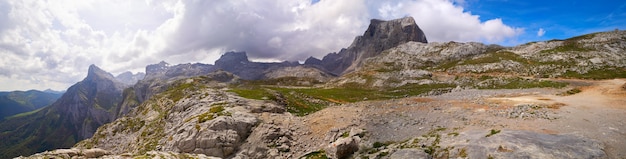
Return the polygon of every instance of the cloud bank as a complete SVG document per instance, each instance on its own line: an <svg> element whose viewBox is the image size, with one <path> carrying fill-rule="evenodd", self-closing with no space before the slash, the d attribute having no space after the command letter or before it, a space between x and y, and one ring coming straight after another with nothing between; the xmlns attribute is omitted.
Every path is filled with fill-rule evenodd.
<svg viewBox="0 0 626 159"><path fill-rule="evenodd" d="M463 10L464 1L454 0L389 0L385 1L363 0L324 0L313 3L308 0L257 0L241 1L219 0L204 1L188 0L158 0L136 1L115 0L107 1L86 0L82 1L66 0L47 1L25 0L0 1L0 90L51 89L59 90L64 89L85 77L89 64L95 64L115 74L130 70L135 72L143 70L145 66L163 60L173 64L195 62L212 63L224 52L234 50L248 52L249 57L263 61L301 61L310 56L321 57L328 53L337 51L351 43L355 36L362 34L371 19L391 19L412 16L425 33L430 42L460 41L476 41L495 43L518 36L523 30L503 23L501 19L480 20L479 16Z"/></svg>

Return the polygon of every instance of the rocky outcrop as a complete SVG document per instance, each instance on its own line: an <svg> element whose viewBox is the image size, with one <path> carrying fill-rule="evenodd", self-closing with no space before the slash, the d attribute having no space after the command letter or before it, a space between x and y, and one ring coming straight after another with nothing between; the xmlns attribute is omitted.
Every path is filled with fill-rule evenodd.
<svg viewBox="0 0 626 159"><path fill-rule="evenodd" d="M193 64L181 64L172 66L162 60L159 64L153 64L146 66L146 73L145 77L134 85L133 88L134 95L136 99L132 99L140 103L148 99L153 95L159 93L163 91L168 87L168 83L175 80L192 77L203 75L206 75L217 70L213 65L197 63Z"/></svg>
<svg viewBox="0 0 626 159"><path fill-rule="evenodd" d="M97 148L91 149L81 149L74 148L70 149L59 149L52 151L48 151L40 153L35 154L27 157L17 157L17 159L37 159L60 158L121 158L144 158L150 156L157 156L161 158L172 159L184 159L188 158L201 159L221 159L216 157L207 156L203 154L195 154L183 153L160 151L150 151L145 154L138 155L128 154L112 154L108 151Z"/></svg>
<svg viewBox="0 0 626 159"><path fill-rule="evenodd" d="M225 77L233 75L222 70L207 76L196 77L174 81L167 90L157 95L133 109L128 115L100 128L94 137L77 144L78 148L86 149L96 147L108 150L115 154L129 153L134 154L140 154L152 151L165 151L181 153L191 153L219 157L229 157L239 150L239 146L244 143L253 128L259 122L257 118L242 107L242 101L237 97L216 88L224 87L222 82L228 82Z"/></svg>
<svg viewBox="0 0 626 159"><path fill-rule="evenodd" d="M326 151L327 156L331 158L336 158L341 159L348 158L355 152L359 150L359 143L361 139L357 136L353 136L349 137L343 137L338 139L332 143L327 146Z"/></svg>
<svg viewBox="0 0 626 159"><path fill-rule="evenodd" d="M176 142L174 145L180 152L187 153L203 154L218 157L226 157L235 153L248 136L252 127L256 124L257 120L256 118L249 116L243 116L240 114L234 114L234 116L225 117L224 115L212 120L205 129L201 129L195 133L183 133L174 135L173 137Z"/></svg>
<svg viewBox="0 0 626 159"><path fill-rule="evenodd" d="M338 53L330 53L321 60L321 66L336 75L340 75L354 71L360 66L362 65L365 59L379 55L383 51L397 46L404 43L411 41L427 43L426 37L422 30L417 25L412 17L407 17L388 21L379 20L375 19L371 20L369 27L362 36L356 37L352 44L347 49L343 49ZM310 59L308 63L304 63L310 65L317 65L316 59Z"/></svg>
<svg viewBox="0 0 626 159"><path fill-rule="evenodd" d="M105 150L97 148L91 149L79 149L73 148L71 149L59 149L51 151L42 152L42 153L35 154L29 157L18 157L21 158L76 158L80 157L89 158L97 158L102 157L106 155L111 155L111 153Z"/></svg>

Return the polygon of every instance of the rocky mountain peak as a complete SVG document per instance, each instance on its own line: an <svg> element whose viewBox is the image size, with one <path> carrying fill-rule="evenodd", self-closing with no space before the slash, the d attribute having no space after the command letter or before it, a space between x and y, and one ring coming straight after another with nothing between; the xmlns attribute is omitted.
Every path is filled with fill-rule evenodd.
<svg viewBox="0 0 626 159"><path fill-rule="evenodd" d="M322 63L322 61L321 60L311 56L312 57L310 57L305 60L305 64L316 65L321 65Z"/></svg>
<svg viewBox="0 0 626 159"><path fill-rule="evenodd" d="M368 28L362 36L356 37L352 44L347 49L343 49L338 53L333 53L329 54L322 59L321 66L332 73L339 75L354 71L360 66L365 59L379 55L383 51L411 41L415 42L428 43L424 33L415 22L415 21L411 16L398 19L386 21L383 20L372 19ZM314 60L304 64L316 65Z"/></svg>
<svg viewBox="0 0 626 159"><path fill-rule="evenodd" d="M85 80L91 80L106 79L110 80L115 81L115 79L113 75L105 71L93 64L91 64L88 69L88 74Z"/></svg>
<svg viewBox="0 0 626 159"><path fill-rule="evenodd" d="M162 61L161 62L157 64L153 64L146 66L146 74L157 73L155 72L160 72L167 69L169 66L168 62Z"/></svg>
<svg viewBox="0 0 626 159"><path fill-rule="evenodd" d="M426 36L416 23L412 17L406 17L387 21L376 19L372 19L368 28L362 36L357 37L353 43L350 47L357 47L370 46L369 48L377 52L385 50L410 41L414 41L418 42L427 43ZM364 49L368 49L367 47Z"/></svg>
<svg viewBox="0 0 626 159"><path fill-rule="evenodd" d="M249 62L246 52L236 52L230 51L232 52L227 52L221 56L218 60L215 61L215 65L227 67L231 65L237 65Z"/></svg>

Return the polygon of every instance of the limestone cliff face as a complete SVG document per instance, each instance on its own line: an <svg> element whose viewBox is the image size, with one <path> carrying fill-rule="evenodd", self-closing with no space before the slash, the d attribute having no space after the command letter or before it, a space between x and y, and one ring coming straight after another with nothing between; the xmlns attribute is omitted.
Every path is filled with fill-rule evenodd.
<svg viewBox="0 0 626 159"><path fill-rule="evenodd" d="M33 114L28 115L7 120L0 123L1 131L6 133L1 137L4 142L0 145L0 154L4 154L0 158L11 157L15 157L21 155L27 155L36 152L71 146L76 142L86 138L91 138L98 127L115 119L117 107L122 98L122 91L125 85L118 81L109 73L102 70L94 65L90 65L87 77L69 88L66 93L55 102L49 106Z"/></svg>
<svg viewBox="0 0 626 159"><path fill-rule="evenodd" d="M362 36L356 37L352 44L347 49L343 49L338 53L330 53L321 60L321 66L328 70L333 74L340 75L354 71L362 64L365 59L379 55L383 51L397 46L404 43L411 41L427 43L426 36L416 23L412 17L407 17L388 21L373 19L368 28ZM316 65L315 60L306 60L311 62L304 64Z"/></svg>

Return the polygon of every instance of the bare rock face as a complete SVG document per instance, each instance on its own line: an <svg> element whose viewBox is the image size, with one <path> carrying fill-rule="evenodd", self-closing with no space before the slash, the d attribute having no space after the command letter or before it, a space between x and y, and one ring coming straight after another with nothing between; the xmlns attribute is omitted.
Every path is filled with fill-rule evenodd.
<svg viewBox="0 0 626 159"><path fill-rule="evenodd" d="M356 70L362 63L367 58L379 55L383 51L397 46L404 43L411 41L427 43L426 37L422 30L417 25L412 17L407 17L388 21L373 19L368 28L362 36L356 37L352 44L347 49L343 49L338 53L330 53L321 60L321 66L328 70L333 74L340 75ZM312 60L304 64L315 65L317 60Z"/></svg>
<svg viewBox="0 0 626 159"><path fill-rule="evenodd" d="M97 147L108 150L115 154L129 153L134 154L143 154L150 151L158 151L200 154L217 157L229 157L239 150L240 145L244 143L252 131L253 127L257 125L258 119L241 106L246 102L222 90L207 87L215 87L220 88L219 82L230 82L237 77L224 71L219 71L210 75L173 81L168 90L157 95L135 108L126 116L118 119L100 128L93 137L76 145L77 148L86 149ZM218 84L212 84L212 82L218 82Z"/></svg>
<svg viewBox="0 0 626 159"><path fill-rule="evenodd" d="M161 62L157 64L153 64L146 66L146 73L143 79L138 81L133 87L134 92L136 100L139 103L149 99L153 95L165 91L168 82L180 79L209 74L217 69L213 65L207 64L196 63L192 64L188 63L187 64L171 65L161 60Z"/></svg>
<svg viewBox="0 0 626 159"><path fill-rule="evenodd" d="M340 138L338 139L334 142L328 145L326 149L326 154L331 158L336 158L340 159L349 158L354 152L358 151L359 147L359 143L361 139L357 136L351 136L353 137Z"/></svg>
<svg viewBox="0 0 626 159"><path fill-rule="evenodd" d="M245 141L251 130L252 126L257 122L256 118L243 116L230 117L220 116L219 118L213 119L206 129L202 129L196 133L184 133L173 135L176 142L174 145L183 153L190 153L203 154L218 157L226 157L233 154L241 144Z"/></svg>

